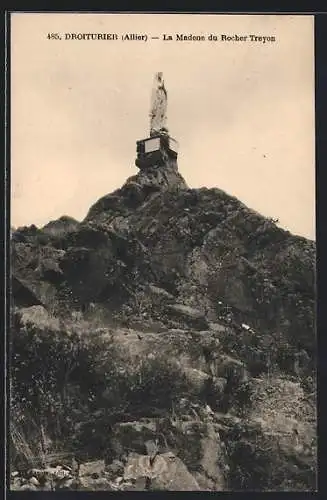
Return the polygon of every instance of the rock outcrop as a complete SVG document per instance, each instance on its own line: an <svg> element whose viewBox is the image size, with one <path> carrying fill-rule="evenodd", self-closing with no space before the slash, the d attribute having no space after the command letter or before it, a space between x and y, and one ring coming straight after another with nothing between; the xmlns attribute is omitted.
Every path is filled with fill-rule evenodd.
<svg viewBox="0 0 327 500"><path fill-rule="evenodd" d="M65 480L67 489L142 490L204 490L219 491L235 489L315 489L315 402L314 398L315 344L314 324L315 300L315 242L291 234L219 189L189 189L176 168L153 168L129 178L122 188L97 200L81 223L66 217L42 227L20 228L12 231L13 304L15 308L13 326L13 347L16 356L12 375L19 400L15 403L21 412L23 396L26 407L43 401L43 419L62 418L62 437L71 452L83 455L79 477L71 473ZM40 489L40 472L27 472L11 477L18 489ZM40 377L28 390L24 384L25 353ZM19 447L24 425L18 420L13 447L28 450L27 443ZM70 400L71 413L68 419L61 402ZM58 438L56 429L49 426L49 434ZM30 436L38 432L32 426L27 430ZM42 362L51 367L45 375Z"/></svg>

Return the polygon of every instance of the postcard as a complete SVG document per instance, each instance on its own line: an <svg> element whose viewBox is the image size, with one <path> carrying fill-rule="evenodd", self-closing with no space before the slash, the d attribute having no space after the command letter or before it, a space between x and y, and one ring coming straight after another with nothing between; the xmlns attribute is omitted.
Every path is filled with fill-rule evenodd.
<svg viewBox="0 0 327 500"><path fill-rule="evenodd" d="M317 478L316 390L315 181L314 18L310 15L247 15L148 13L11 12L10 19L10 64L11 204L10 212L11 290L9 346L10 414L8 431L10 491L315 491Z"/></svg>

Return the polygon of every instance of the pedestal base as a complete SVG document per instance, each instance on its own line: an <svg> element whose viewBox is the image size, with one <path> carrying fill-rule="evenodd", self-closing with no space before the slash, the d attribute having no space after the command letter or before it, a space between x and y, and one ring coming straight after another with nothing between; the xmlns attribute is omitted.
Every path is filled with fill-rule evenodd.
<svg viewBox="0 0 327 500"><path fill-rule="evenodd" d="M137 142L137 157L135 161L136 166L141 169L146 169L150 167L158 167L166 165L174 166L177 169L178 143L166 134L151 137Z"/></svg>

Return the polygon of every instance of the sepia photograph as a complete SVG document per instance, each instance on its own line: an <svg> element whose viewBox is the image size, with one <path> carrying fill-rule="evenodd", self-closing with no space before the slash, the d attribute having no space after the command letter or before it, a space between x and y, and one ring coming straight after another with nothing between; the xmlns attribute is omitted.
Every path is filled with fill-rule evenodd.
<svg viewBox="0 0 327 500"><path fill-rule="evenodd" d="M8 458L10 491L260 491L317 491L315 132L314 17L310 15L255 15L144 13L11 12L10 17L10 311L8 375L9 385Z"/></svg>

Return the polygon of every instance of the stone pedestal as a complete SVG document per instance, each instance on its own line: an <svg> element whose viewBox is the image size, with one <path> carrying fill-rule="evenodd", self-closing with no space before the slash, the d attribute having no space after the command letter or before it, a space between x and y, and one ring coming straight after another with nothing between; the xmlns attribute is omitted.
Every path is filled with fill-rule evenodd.
<svg viewBox="0 0 327 500"><path fill-rule="evenodd" d="M136 166L142 171L151 167L158 167L166 165L177 168L178 142L166 134L160 134L138 141L137 142L137 157L135 161Z"/></svg>

